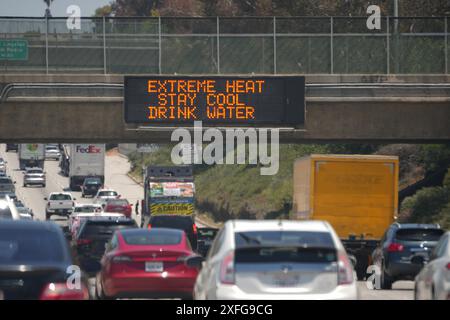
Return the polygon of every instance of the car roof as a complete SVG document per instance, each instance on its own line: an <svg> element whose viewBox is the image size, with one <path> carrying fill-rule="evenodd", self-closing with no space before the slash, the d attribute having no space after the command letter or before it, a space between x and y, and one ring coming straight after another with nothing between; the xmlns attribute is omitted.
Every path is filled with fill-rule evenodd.
<svg viewBox="0 0 450 320"><path fill-rule="evenodd" d="M226 223L231 224L234 232L266 231L295 231L318 232L330 232L331 230L330 226L324 221L303 221L281 220L232 220Z"/></svg>
<svg viewBox="0 0 450 320"><path fill-rule="evenodd" d="M75 216L78 217L94 217L103 218L112 217L116 217L121 218L119 217L124 217L124 215L119 213L111 213L100 212L96 213L80 213ZM107 219L110 220L112 219Z"/></svg>
<svg viewBox="0 0 450 320"><path fill-rule="evenodd" d="M186 219L184 220L191 219L193 223L194 222L195 222L191 215L186 215L168 214L163 214L159 215L154 215L150 216L150 220L159 219Z"/></svg>
<svg viewBox="0 0 450 320"><path fill-rule="evenodd" d="M125 222L130 223L135 222L133 219L129 218L126 217L122 215L123 216L111 217L104 217L100 216L94 220L86 220L86 222L91 223L111 222L115 222L117 223L121 222L121 223Z"/></svg>
<svg viewBox="0 0 450 320"><path fill-rule="evenodd" d="M118 192L112 189L99 189L98 192L111 191L116 192Z"/></svg>
<svg viewBox="0 0 450 320"><path fill-rule="evenodd" d="M4 219L6 220L0 220L0 228L9 229L13 229L17 228L29 230L44 230L60 232L62 230L61 229L58 225L53 222L47 221L41 221L19 220L8 220Z"/></svg>
<svg viewBox="0 0 450 320"><path fill-rule="evenodd" d="M411 223L402 223L404 224L399 223L395 223L391 226L394 228L399 229L418 229L416 228L423 229L440 229L442 228L438 225L440 224L429 224Z"/></svg>
<svg viewBox="0 0 450 320"><path fill-rule="evenodd" d="M69 195L73 195L71 193L67 192L52 192L51 191L50 196L52 195L59 194Z"/></svg>
<svg viewBox="0 0 450 320"><path fill-rule="evenodd" d="M185 234L185 232L184 231L179 229L165 228L154 228L150 229L140 228L137 228L133 229L124 229L117 231L125 235L129 234L148 233L152 233L161 232L179 234Z"/></svg>

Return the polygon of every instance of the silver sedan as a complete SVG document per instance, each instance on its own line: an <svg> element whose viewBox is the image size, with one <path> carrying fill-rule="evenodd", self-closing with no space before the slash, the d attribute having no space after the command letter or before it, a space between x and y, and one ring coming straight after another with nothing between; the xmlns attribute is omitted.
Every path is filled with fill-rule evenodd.
<svg viewBox="0 0 450 320"><path fill-rule="evenodd" d="M45 187L46 185L46 179L45 174L41 168L28 168L24 174L23 186L25 187L29 185L39 185Z"/></svg>
<svg viewBox="0 0 450 320"><path fill-rule="evenodd" d="M280 299L284 300L291 299L358 299L358 291L355 272L347 254L336 233L328 223L323 221L307 221L267 220L261 221L239 220L229 220L217 234L205 261L202 263L203 258L194 256L187 259L186 264L193 267L201 268L194 287L194 299L226 300L233 299Z"/></svg>
<svg viewBox="0 0 450 320"><path fill-rule="evenodd" d="M430 261L425 265L415 279L414 296L416 300L430 299L437 300L450 300L450 232L446 232L440 239L430 257Z"/></svg>

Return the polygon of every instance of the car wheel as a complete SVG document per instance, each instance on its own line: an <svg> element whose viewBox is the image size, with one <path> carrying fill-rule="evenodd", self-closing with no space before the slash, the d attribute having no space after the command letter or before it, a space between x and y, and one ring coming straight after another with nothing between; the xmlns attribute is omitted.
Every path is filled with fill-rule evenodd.
<svg viewBox="0 0 450 320"><path fill-rule="evenodd" d="M96 277L95 294L95 298L99 300L112 300L115 298L105 296L103 290L99 276Z"/></svg>
<svg viewBox="0 0 450 320"><path fill-rule="evenodd" d="M381 270L381 288L385 290L389 290L392 289L392 285L393 281L391 277L389 277L386 273L385 267L383 262Z"/></svg>
<svg viewBox="0 0 450 320"><path fill-rule="evenodd" d="M418 294L417 283L415 283L414 288L414 300L419 300Z"/></svg>
<svg viewBox="0 0 450 320"><path fill-rule="evenodd" d="M46 184L41 185L43 186L44 189L46 186Z"/></svg>
<svg viewBox="0 0 450 320"><path fill-rule="evenodd" d="M51 216L52 216L51 213L50 214L47 210L45 216L46 214L46 220L50 220Z"/></svg>

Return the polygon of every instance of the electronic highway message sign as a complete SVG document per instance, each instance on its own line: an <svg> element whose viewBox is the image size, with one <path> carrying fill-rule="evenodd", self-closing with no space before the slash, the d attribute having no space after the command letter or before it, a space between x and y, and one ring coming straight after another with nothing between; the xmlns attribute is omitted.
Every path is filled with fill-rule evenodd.
<svg viewBox="0 0 450 320"><path fill-rule="evenodd" d="M305 97L305 78L298 76L197 76L125 76L124 83L124 106L125 123L130 124L137 124L155 126L192 126L195 121L202 121L203 125L216 126L266 126L295 127L304 123Z"/></svg>

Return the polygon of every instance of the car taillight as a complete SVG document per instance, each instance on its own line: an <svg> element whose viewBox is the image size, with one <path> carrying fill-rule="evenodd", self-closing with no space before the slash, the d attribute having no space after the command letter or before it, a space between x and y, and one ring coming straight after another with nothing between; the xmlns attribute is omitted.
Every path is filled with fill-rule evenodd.
<svg viewBox="0 0 450 320"><path fill-rule="evenodd" d="M196 234L197 234L197 227L195 223L193 225L193 233Z"/></svg>
<svg viewBox="0 0 450 320"><path fill-rule="evenodd" d="M152 227L153 226L149 223L147 227L147 229L151 229Z"/></svg>
<svg viewBox="0 0 450 320"><path fill-rule="evenodd" d="M77 245L86 245L92 243L92 240L90 239L78 239L77 241Z"/></svg>
<svg viewBox="0 0 450 320"><path fill-rule="evenodd" d="M446 269L449 270L450 270L450 264L449 262L446 266Z"/></svg>
<svg viewBox="0 0 450 320"><path fill-rule="evenodd" d="M403 251L404 248L403 245L402 245L398 243L392 243L388 246L387 251L390 252L398 252Z"/></svg>
<svg viewBox="0 0 450 320"><path fill-rule="evenodd" d="M89 292L85 285L82 284L80 289L72 289L68 287L66 283L50 283L45 286L40 296L40 300L89 300Z"/></svg>
<svg viewBox="0 0 450 320"><path fill-rule="evenodd" d="M341 285L352 284L354 280L353 272L353 268L351 263L346 254L342 252L338 254L338 285Z"/></svg>
<svg viewBox="0 0 450 320"><path fill-rule="evenodd" d="M115 263L123 263L130 262L133 260L130 257L126 256L116 256L112 258L112 262Z"/></svg>
<svg viewBox="0 0 450 320"><path fill-rule="evenodd" d="M235 280L234 261L234 251L230 251L224 258L222 261L220 269L220 282L223 284L235 284Z"/></svg>

